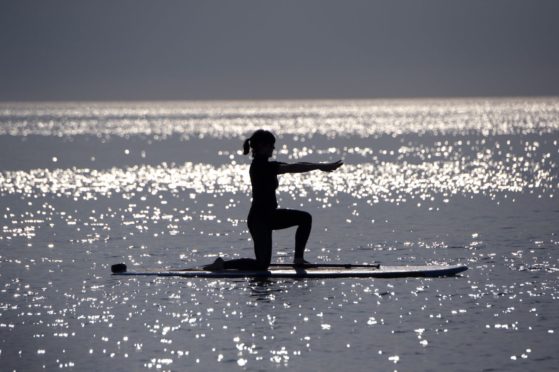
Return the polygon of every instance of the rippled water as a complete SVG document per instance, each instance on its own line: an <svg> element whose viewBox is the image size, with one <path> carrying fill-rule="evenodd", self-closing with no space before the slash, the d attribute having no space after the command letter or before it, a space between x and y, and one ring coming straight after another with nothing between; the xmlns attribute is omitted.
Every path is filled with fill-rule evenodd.
<svg viewBox="0 0 559 372"><path fill-rule="evenodd" d="M558 365L559 227L559 99L378 101L61 104L0 104L0 362L2 370L77 369L156 370L217 369L374 370L551 370ZM456 278L423 279L219 280L175 278L111 277L109 266L119 261L142 268L195 266L212 261L216 256L248 257L253 254L245 219L250 205L249 158L240 154L241 141L256 128L269 128L277 134L277 159L284 161L325 161L343 158L346 164L336 172L281 176L278 200L283 207L307 209L315 219L306 257L314 262L379 262L389 264L466 263L471 269ZM289 262L292 258L293 230L275 232L274 261Z"/></svg>

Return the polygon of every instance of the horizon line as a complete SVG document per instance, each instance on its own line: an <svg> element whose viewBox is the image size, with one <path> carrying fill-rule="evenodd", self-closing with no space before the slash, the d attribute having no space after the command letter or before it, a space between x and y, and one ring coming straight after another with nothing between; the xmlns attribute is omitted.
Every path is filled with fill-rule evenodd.
<svg viewBox="0 0 559 372"><path fill-rule="evenodd" d="M11 104L54 104L58 103L93 104L126 103L178 103L190 102L195 103L216 103L221 102L225 103L246 102L256 102L260 103L271 102L326 102L349 101L422 101L441 100L445 101L464 100L514 100L518 99L529 100L554 99L559 99L559 95L505 95L501 96L493 95L480 95L478 96L422 96L382 97L328 98L240 98L227 99L225 98L211 99L199 99L195 98L175 99L75 99L65 100L61 99L43 100L0 100L0 105Z"/></svg>

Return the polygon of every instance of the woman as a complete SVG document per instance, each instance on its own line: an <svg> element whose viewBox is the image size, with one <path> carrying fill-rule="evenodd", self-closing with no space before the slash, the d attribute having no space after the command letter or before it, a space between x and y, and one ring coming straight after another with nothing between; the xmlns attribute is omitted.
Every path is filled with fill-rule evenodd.
<svg viewBox="0 0 559 372"><path fill-rule="evenodd" d="M330 172L340 167L343 163L339 161L332 163L299 163L289 164L269 160L274 151L275 137L271 132L263 130L257 130L252 136L245 141L243 148L246 156L252 148L253 159L250 169L250 175L252 187L252 205L248 217L248 227L253 239L256 259L243 258L226 261L219 257L212 264L204 266L204 269L216 271L226 269L251 270L267 270L271 262L272 250L272 231L298 225L295 237L295 247L294 266L300 266L308 263L304 259L304 250L312 227L312 217L308 212L286 209L278 209L275 191L278 187L277 175L285 173L300 173L315 170Z"/></svg>

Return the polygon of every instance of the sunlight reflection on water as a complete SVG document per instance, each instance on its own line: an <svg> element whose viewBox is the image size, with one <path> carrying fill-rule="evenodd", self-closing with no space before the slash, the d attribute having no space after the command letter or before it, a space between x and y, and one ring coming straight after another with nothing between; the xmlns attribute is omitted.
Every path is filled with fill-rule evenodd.
<svg viewBox="0 0 559 372"><path fill-rule="evenodd" d="M551 198L557 185L556 164L548 153L540 157L506 156L506 160L495 160L490 149L476 154L475 159L467 159L455 154L449 159L412 164L403 161L395 162L376 161L354 165L349 164L333 174L314 173L303 175L283 175L280 191L304 197L311 193L321 194L325 198L333 197L339 193L347 193L358 199L365 199L369 202L404 202L415 199L420 200L431 199L436 193L447 197L457 194L483 194L493 196L499 192L520 193L526 192L544 194ZM110 196L115 193L130 197L139 192L157 193L163 191L179 192L191 190L197 193L217 193L246 194L251 191L247 165L225 165L217 167L206 164L187 163L179 167L142 165L125 168L114 168L102 171L86 169L40 169L28 171L12 171L0 173L0 193L31 196L62 195L86 200L96 196Z"/></svg>
<svg viewBox="0 0 559 372"><path fill-rule="evenodd" d="M429 134L446 135L480 133L484 135L549 133L558 129L559 105L555 99L481 100L466 100L359 101L257 102L144 103L108 104L0 104L0 134L22 135L68 136L89 134L99 136L125 136L141 134L161 138L175 134L188 138L192 136L231 137L245 136L256 129L264 127L279 134L301 135L303 139L319 134L334 137L352 135L368 137L376 135Z"/></svg>
<svg viewBox="0 0 559 372"><path fill-rule="evenodd" d="M557 366L557 303L559 299L558 212L559 101L555 99L501 100L159 103L127 104L0 104L0 137L4 169L0 169L0 363L8 370L65 369L170 370L235 368L253 370L281 369L424 370L452 369L547 370ZM461 262L471 267L463 276L448 279L214 280L175 278L111 278L108 266L121 260L134 267L179 267L200 265L219 255L236 258L253 255L245 220L250 203L249 158L239 154L240 141L256 127L268 127L278 135L278 161L346 160L338 172L281 176L279 204L313 211L314 223L308 257L316 262L380 262L394 264ZM285 262L292 258L293 230L275 234L274 260ZM103 154L115 146L119 157ZM203 161L188 158L201 152Z"/></svg>

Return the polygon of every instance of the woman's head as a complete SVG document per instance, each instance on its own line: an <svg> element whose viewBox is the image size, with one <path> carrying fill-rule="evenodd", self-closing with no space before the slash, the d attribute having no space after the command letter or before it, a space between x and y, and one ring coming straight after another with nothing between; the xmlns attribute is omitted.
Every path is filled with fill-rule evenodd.
<svg viewBox="0 0 559 372"><path fill-rule="evenodd" d="M255 131L252 136L244 141L243 148L243 152L246 156L250 151L252 149L253 156L269 149L270 146L273 151L275 140L275 136L269 131L260 129ZM271 156L271 152L270 150L269 156Z"/></svg>

